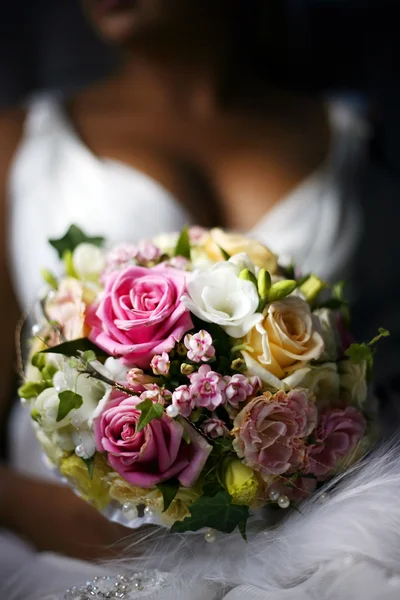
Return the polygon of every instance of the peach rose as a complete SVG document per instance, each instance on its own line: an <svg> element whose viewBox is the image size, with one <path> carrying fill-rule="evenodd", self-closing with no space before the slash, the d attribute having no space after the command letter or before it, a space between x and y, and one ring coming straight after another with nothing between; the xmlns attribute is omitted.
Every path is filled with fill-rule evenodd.
<svg viewBox="0 0 400 600"><path fill-rule="evenodd" d="M281 387L281 380L294 371L302 367L311 360L315 360L319 358L324 349L324 342L320 330L319 318L312 314L308 303L296 296L285 297L282 301L271 303L267 308L263 321L255 326L245 338L245 343L249 348L243 352L249 373L259 376L262 381L277 388Z"/></svg>
<svg viewBox="0 0 400 600"><path fill-rule="evenodd" d="M204 244L204 249L207 256L214 261L218 261L225 260L220 249L225 250L231 256L241 253L246 253L257 267L264 268L272 274L278 273L278 263L276 255L271 252L266 246L257 241L239 234L231 233L226 233L221 229L215 228L210 231L209 236Z"/></svg>

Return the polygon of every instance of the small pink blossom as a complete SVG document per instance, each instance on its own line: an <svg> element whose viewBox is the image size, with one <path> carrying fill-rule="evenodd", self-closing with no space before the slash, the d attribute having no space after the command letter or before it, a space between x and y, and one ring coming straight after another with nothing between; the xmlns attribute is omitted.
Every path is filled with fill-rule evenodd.
<svg viewBox="0 0 400 600"><path fill-rule="evenodd" d="M175 256L177 257L173 257L167 261L170 266L179 270L185 271L187 270L189 265L190 265L190 261L184 257L180 256Z"/></svg>
<svg viewBox="0 0 400 600"><path fill-rule="evenodd" d="M149 262L153 262L159 259L161 255L161 250L152 243L148 241L144 241L139 244L136 257L139 262L145 264Z"/></svg>
<svg viewBox="0 0 400 600"><path fill-rule="evenodd" d="M245 464L257 471L267 480L273 474L279 475L301 466L304 460L305 450L305 440L314 429L317 421L317 410L307 391L303 389L296 389L287 393L280 391L273 395L268 392L250 401L235 418L233 432L235 436L234 447L239 457L244 459Z"/></svg>
<svg viewBox="0 0 400 600"><path fill-rule="evenodd" d="M172 397L172 404L177 407L181 416L185 417L189 417L191 413L195 406L189 386L185 385L181 385L173 392Z"/></svg>
<svg viewBox="0 0 400 600"><path fill-rule="evenodd" d="M204 228L199 226L192 226L189 230L189 238L191 243L197 245L195 244L200 244L205 241L205 240L209 234L207 229Z"/></svg>
<svg viewBox="0 0 400 600"><path fill-rule="evenodd" d="M133 244L122 244L113 248L106 256L106 266L100 278L101 282L105 285L109 276L116 271L122 270L132 264L136 264L136 258L138 250L137 246Z"/></svg>
<svg viewBox="0 0 400 600"><path fill-rule="evenodd" d="M197 406L213 410L226 401L224 393L226 384L222 377L219 373L212 371L210 365L202 365L197 372L193 373L189 377L191 383L190 388L191 394L194 401Z"/></svg>
<svg viewBox="0 0 400 600"><path fill-rule="evenodd" d="M188 351L187 355L189 360L198 363L202 361L206 362L215 356L215 349L212 344L212 337L206 330L200 330L199 332L193 335L187 334L184 339L184 344Z"/></svg>
<svg viewBox="0 0 400 600"><path fill-rule="evenodd" d="M126 379L129 386L134 389L138 386L142 386L143 387L149 384L156 383L158 379L149 375L145 374L142 369L136 368L132 368L127 372Z"/></svg>
<svg viewBox="0 0 400 600"><path fill-rule="evenodd" d="M228 403L237 408L239 404L245 401L248 397L254 393L254 386L252 385L247 377L241 374L236 374L231 377L228 376L224 377L225 383L226 381L225 395Z"/></svg>
<svg viewBox="0 0 400 600"><path fill-rule="evenodd" d="M315 475L319 480L323 480L333 472L339 461L343 459L353 452L365 433L366 425L365 417L354 407L349 406L344 409L332 409L327 411L321 415L314 435L316 440L308 449L307 454L307 465L306 473Z"/></svg>
<svg viewBox="0 0 400 600"><path fill-rule="evenodd" d="M214 439L221 437L225 437L229 436L229 431L223 421L217 418L211 418L204 421L201 427L205 434Z"/></svg>
<svg viewBox="0 0 400 600"><path fill-rule="evenodd" d="M155 384L150 384L146 386L147 389L140 394L140 400L143 401L149 399L164 406L166 402L170 402L172 398L172 395L170 391L164 388L162 388Z"/></svg>
<svg viewBox="0 0 400 600"><path fill-rule="evenodd" d="M164 352L160 355L155 355L152 359L150 366L152 369L154 374L157 375L165 376L169 373L170 365L170 361L169 356L167 352Z"/></svg>

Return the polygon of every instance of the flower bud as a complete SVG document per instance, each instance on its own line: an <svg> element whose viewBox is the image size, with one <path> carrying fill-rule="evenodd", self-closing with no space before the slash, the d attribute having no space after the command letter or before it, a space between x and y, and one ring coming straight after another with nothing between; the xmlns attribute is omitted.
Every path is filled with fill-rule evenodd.
<svg viewBox="0 0 400 600"><path fill-rule="evenodd" d="M264 269L260 269L257 280L257 284L259 296L263 299L268 297L268 294L271 287L271 276L269 272Z"/></svg>
<svg viewBox="0 0 400 600"><path fill-rule="evenodd" d="M258 490L259 485L253 470L245 465L239 459L229 459L226 464L224 474L224 481L226 489L231 496L233 504L244 505L250 505L255 500Z"/></svg>
<svg viewBox="0 0 400 600"><path fill-rule="evenodd" d="M249 269L245 268L239 274L239 278L243 280L246 280L252 282L257 288L257 280L255 276Z"/></svg>
<svg viewBox="0 0 400 600"><path fill-rule="evenodd" d="M189 375L191 374L195 371L195 367L194 366L187 363L182 363L180 369L181 374L185 375Z"/></svg>
<svg viewBox="0 0 400 600"><path fill-rule="evenodd" d="M322 290L326 287L326 283L319 278L315 275L311 275L307 280L303 282L299 289L304 296L307 301L311 302L315 301Z"/></svg>
<svg viewBox="0 0 400 600"><path fill-rule="evenodd" d="M294 291L297 286L297 282L294 280L284 280L276 282L272 285L269 291L268 296L268 302L273 302L278 301L289 295Z"/></svg>
<svg viewBox="0 0 400 600"><path fill-rule="evenodd" d="M243 358L237 358L232 361L230 368L235 371L242 371L246 369L246 364Z"/></svg>

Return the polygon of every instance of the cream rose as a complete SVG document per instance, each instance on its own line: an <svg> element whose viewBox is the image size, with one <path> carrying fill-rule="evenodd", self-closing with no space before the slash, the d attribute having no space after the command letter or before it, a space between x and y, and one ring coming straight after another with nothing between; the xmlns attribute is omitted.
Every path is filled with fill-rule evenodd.
<svg viewBox="0 0 400 600"><path fill-rule="evenodd" d="M221 229L216 228L209 231L209 236L204 245L205 254L213 261L219 261L224 260L221 249L225 250L230 256L241 253L246 253L257 267L264 268L272 274L278 273L278 263L276 255L271 252L267 247L257 241L239 234L225 232Z"/></svg>
<svg viewBox="0 0 400 600"><path fill-rule="evenodd" d="M362 408L366 402L368 393L367 378L367 366L365 361L359 363L355 363L350 360L344 360L339 363L340 381L341 392L344 400L356 405L358 408Z"/></svg>
<svg viewBox="0 0 400 600"><path fill-rule="evenodd" d="M298 387L307 389L313 393L316 398L319 410L325 405L333 401L337 401L339 397L340 387L340 380L336 364L332 362L327 362L320 365L305 367L297 370L283 380L285 390L290 390Z"/></svg>
<svg viewBox="0 0 400 600"><path fill-rule="evenodd" d="M249 347L243 353L249 373L260 377L264 382L278 389L284 387L281 380L296 370L305 366L309 361L318 359L324 349L324 342L320 330L319 319L313 315L307 302L296 296L290 296L281 301L271 303L266 310L263 321L255 325L245 338L245 344Z"/></svg>

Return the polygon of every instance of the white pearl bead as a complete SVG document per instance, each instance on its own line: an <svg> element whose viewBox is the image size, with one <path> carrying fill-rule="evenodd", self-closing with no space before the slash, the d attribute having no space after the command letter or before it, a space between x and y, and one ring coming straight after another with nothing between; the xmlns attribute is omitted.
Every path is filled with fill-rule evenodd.
<svg viewBox="0 0 400 600"><path fill-rule="evenodd" d="M290 506L290 502L289 498L285 495L281 495L278 500L278 504L280 508L285 509L289 507Z"/></svg>
<svg viewBox="0 0 400 600"><path fill-rule="evenodd" d="M144 515L149 518L154 516L154 512L153 511L150 507L146 506L144 510Z"/></svg>
<svg viewBox="0 0 400 600"><path fill-rule="evenodd" d="M138 516L138 512L137 507L133 504L129 502L127 502L123 504L122 511L127 520L131 521L135 520Z"/></svg>
<svg viewBox="0 0 400 600"><path fill-rule="evenodd" d="M327 502L329 500L329 496L328 493L325 492L320 495L320 501L323 503Z"/></svg>
<svg viewBox="0 0 400 600"><path fill-rule="evenodd" d="M213 543L216 541L217 533L214 529L209 529L205 534L205 541L209 543Z"/></svg>
<svg viewBox="0 0 400 600"><path fill-rule="evenodd" d="M53 290L50 290L47 295L47 298L50 299L50 300L55 298L56 294L57 293Z"/></svg>
<svg viewBox="0 0 400 600"><path fill-rule="evenodd" d="M275 489L271 489L269 492L269 498L272 502L276 502L278 501L280 497L280 493L279 491Z"/></svg>
<svg viewBox="0 0 400 600"><path fill-rule="evenodd" d="M32 334L33 336L37 336L40 332L42 328L40 324L37 323L32 326Z"/></svg>
<svg viewBox="0 0 400 600"><path fill-rule="evenodd" d="M86 449L84 445L83 444L79 444L75 449L75 453L78 457L83 458L88 458Z"/></svg>
<svg viewBox="0 0 400 600"><path fill-rule="evenodd" d="M167 407L166 412L169 417L174 418L178 416L179 414L179 408L172 404Z"/></svg>

